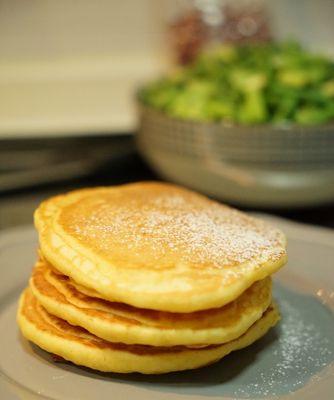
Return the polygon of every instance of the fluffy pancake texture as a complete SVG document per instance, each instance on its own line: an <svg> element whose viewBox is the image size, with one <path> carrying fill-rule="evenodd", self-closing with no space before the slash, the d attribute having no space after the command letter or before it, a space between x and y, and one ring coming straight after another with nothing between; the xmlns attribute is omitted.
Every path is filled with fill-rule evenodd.
<svg viewBox="0 0 334 400"><path fill-rule="evenodd" d="M158 346L193 345L222 344L235 339L240 336L261 317L271 302L271 278L256 282L234 301L220 308L183 314L136 308L125 304L112 302L85 294L67 277L54 271L45 260L40 260L35 267L30 282L31 290L42 306L50 313L74 325L82 327L99 337L112 342L119 342L129 344L142 344Z"/></svg>
<svg viewBox="0 0 334 400"><path fill-rule="evenodd" d="M74 326L59 318L48 313L39 303L30 289L26 289L21 297L18 312L18 323L23 334L26 338L44 349L76 364L102 371L109 371L123 373L138 372L149 374L162 373L197 368L214 362L222 358L231 352L249 345L266 333L270 327L274 326L280 318L275 305L271 305L259 320L254 323L245 333L238 338L225 344L208 346L197 349L188 348L184 346L162 347L139 345L130 345L119 343L111 343L99 338L80 327Z"/></svg>
<svg viewBox="0 0 334 400"><path fill-rule="evenodd" d="M161 183L138 183L114 187L86 189L51 198L43 203L35 213L35 222L39 235L41 250L45 258L57 269L80 285L96 292L104 299L131 305L135 307L177 313L186 313L221 307L233 301L255 282L263 279L279 269L286 261L285 237L280 231L254 218L180 187Z"/></svg>
<svg viewBox="0 0 334 400"><path fill-rule="evenodd" d="M249 345L264 335L279 319L279 313L272 299L271 275L286 262L286 242L283 233L261 221L188 190L169 184L145 182L120 186L85 189L54 197L42 203L35 213L35 222L39 235L39 258L32 272L28 287L21 295L17 316L18 323L24 337L46 350L76 364L102 371L153 374L197 368L219 360L231 352Z"/></svg>

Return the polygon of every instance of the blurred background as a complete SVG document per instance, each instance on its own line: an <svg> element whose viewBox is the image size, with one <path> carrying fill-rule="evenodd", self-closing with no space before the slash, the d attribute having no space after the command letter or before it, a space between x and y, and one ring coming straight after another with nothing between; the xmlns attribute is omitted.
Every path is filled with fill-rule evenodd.
<svg viewBox="0 0 334 400"><path fill-rule="evenodd" d="M244 210L263 210L299 221L334 227L334 0L187 0L89 1L53 0L0 0L0 229L32 222L32 212L42 200L50 195L85 186L110 185L148 179L160 179L179 183Z"/></svg>

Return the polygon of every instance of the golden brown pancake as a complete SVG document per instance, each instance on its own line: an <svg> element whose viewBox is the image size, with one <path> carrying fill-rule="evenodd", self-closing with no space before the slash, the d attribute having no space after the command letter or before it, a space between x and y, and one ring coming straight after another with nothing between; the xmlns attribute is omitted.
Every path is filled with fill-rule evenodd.
<svg viewBox="0 0 334 400"><path fill-rule="evenodd" d="M39 234L41 250L46 259L57 269L84 287L94 290L107 300L129 304L136 307L163 311L183 313L221 307L234 300L255 282L263 279L274 272L286 262L285 236L278 230L259 220L178 186L160 183L137 183L115 187L86 189L51 198L42 204L35 213L35 221Z"/></svg>
<svg viewBox="0 0 334 400"><path fill-rule="evenodd" d="M220 308L201 311L186 314L162 312L146 309L141 309L121 303L110 302L99 298L88 296L84 293L80 292L69 278L54 271L44 260L40 260L34 269L30 282L30 286L34 295L48 312L61 318L74 325L83 327L92 333L108 341L132 344L144 344L156 346L164 346L187 345L198 346L210 344L221 344L232 340L240 336L254 323L260 318L271 303L271 281L269 277L255 283L249 288L236 300Z"/></svg>
<svg viewBox="0 0 334 400"><path fill-rule="evenodd" d="M139 345L130 345L108 342L93 335L82 328L70 325L65 321L49 314L38 302L29 288L21 296L18 314L18 323L23 334L26 338L44 349L76 364L102 371L108 371L124 373L133 372L139 372L148 374L161 373L197 368L217 361L231 352L249 345L264 335L270 327L274 326L280 318L276 306L271 305L260 319L247 330L242 336L235 340L221 345L213 345L198 349L192 349L184 346L164 347L158 347Z"/></svg>

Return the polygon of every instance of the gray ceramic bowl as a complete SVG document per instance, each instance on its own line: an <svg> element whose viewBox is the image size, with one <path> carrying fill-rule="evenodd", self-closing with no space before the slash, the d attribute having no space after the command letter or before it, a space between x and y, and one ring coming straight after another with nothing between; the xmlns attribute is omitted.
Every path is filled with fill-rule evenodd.
<svg viewBox="0 0 334 400"><path fill-rule="evenodd" d="M246 127L222 123L204 123L174 119L154 109L140 105L140 126L137 141L141 153L160 174L168 179L188 186L229 202L243 205L263 207L299 207L324 203L334 200L334 124L322 126L304 127L305 126L275 127L266 125Z"/></svg>

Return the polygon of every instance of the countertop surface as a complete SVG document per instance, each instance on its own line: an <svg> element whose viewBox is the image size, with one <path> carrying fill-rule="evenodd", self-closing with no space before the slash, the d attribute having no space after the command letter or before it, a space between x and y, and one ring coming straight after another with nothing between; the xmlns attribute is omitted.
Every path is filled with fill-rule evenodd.
<svg viewBox="0 0 334 400"><path fill-rule="evenodd" d="M103 160L100 164L94 166L93 170L86 173L79 177L51 182L33 186L0 192L0 230L16 226L23 225L32 224L33 211L43 199L56 194L83 187L105 185L113 185L143 180L157 180L159 178L145 163L139 156L136 151L132 136L121 138L121 143L117 143L117 149L111 157ZM334 203L325 206L301 209L287 209L283 210L275 209L243 209L247 211L257 211L264 212L300 222L332 228L334 228ZM106 139L103 139L101 145L101 151L106 149ZM115 139L111 138L109 145L113 148ZM94 151L98 153L98 146L100 145L95 143ZM0 177L5 173L0 171ZM17 150L17 145L13 147Z"/></svg>

